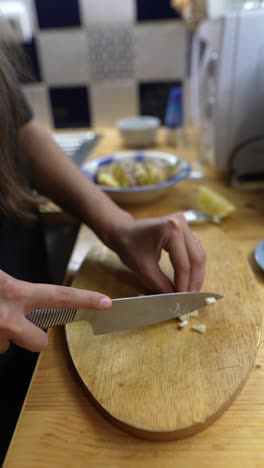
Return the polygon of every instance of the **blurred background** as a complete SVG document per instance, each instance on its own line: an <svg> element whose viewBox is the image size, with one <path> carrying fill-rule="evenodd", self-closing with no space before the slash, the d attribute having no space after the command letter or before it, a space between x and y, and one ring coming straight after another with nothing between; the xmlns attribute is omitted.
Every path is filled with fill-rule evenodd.
<svg viewBox="0 0 264 468"><path fill-rule="evenodd" d="M23 88L36 116L44 125L57 128L70 128L113 125L116 120L131 115L152 115L160 118L163 123L170 89L174 86L182 86L185 110L185 121L189 119L188 105L189 63L192 32L200 21L207 16L217 16L230 7L239 7L243 4L258 3L235 0L194 1L186 0L0 0L0 14L6 17L21 41L31 63L31 74L24 78Z"/></svg>

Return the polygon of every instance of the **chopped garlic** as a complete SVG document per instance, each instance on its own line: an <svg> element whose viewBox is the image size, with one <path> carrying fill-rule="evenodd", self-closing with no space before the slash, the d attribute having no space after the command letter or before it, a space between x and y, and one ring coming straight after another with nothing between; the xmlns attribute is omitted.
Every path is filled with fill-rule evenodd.
<svg viewBox="0 0 264 468"><path fill-rule="evenodd" d="M200 424L203 424L207 421L204 419L197 419L193 422Z"/></svg>
<svg viewBox="0 0 264 468"><path fill-rule="evenodd" d="M183 321L187 320L192 317L196 317L198 316L198 312L196 309L195 311L185 314L182 315L178 317L180 321Z"/></svg>
<svg viewBox="0 0 264 468"><path fill-rule="evenodd" d="M216 299L213 297L208 297L205 299L205 303L207 304L211 304L216 302Z"/></svg>
<svg viewBox="0 0 264 468"><path fill-rule="evenodd" d="M187 320L188 316L187 315L189 314L184 314L178 317L178 319L182 322L186 320Z"/></svg>
<svg viewBox="0 0 264 468"><path fill-rule="evenodd" d="M190 317L198 317L198 310L194 310L196 311L191 312L188 314L186 314Z"/></svg>
<svg viewBox="0 0 264 468"><path fill-rule="evenodd" d="M196 331L200 333L205 333L206 329L206 325L204 324L200 324L198 325L193 325L191 328Z"/></svg>
<svg viewBox="0 0 264 468"><path fill-rule="evenodd" d="M188 321L186 320L183 321L182 320L180 324L179 322L179 327L181 328L185 327L188 323Z"/></svg>

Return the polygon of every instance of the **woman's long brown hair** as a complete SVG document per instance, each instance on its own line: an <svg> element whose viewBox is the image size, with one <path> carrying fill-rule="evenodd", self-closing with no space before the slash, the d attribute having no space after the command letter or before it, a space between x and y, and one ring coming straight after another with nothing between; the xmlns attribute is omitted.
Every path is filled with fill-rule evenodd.
<svg viewBox="0 0 264 468"><path fill-rule="evenodd" d="M22 121L21 100L18 93L16 81L16 72L10 57L16 60L15 48L9 47L4 43L0 43L0 215L19 220L24 220L32 218L32 206L36 206L38 202L19 177L19 173L17 169L17 157L18 153L17 134L19 126Z"/></svg>

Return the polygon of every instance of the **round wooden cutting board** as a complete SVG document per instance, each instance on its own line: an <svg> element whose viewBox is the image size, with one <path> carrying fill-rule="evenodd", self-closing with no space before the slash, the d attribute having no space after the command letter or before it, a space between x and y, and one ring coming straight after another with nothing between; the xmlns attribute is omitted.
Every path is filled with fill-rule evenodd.
<svg viewBox="0 0 264 468"><path fill-rule="evenodd" d="M66 326L66 337L70 354L76 369L91 398L101 412L114 423L125 430L147 439L167 440L183 438L196 433L205 428L224 411L240 391L254 363L261 335L261 310L254 277L245 259L232 241L218 228L205 226L196 229L196 234L202 241L207 253L207 272L203 290L224 294L224 299L199 311L199 317L191 319L185 328L179 330L178 319L140 329L94 337L89 323L77 322ZM114 253L99 243L90 251L72 286L103 292L114 298L138 295L146 293L135 276L124 267ZM191 329L192 324L206 323L206 334L200 334ZM165 254L162 260L162 267L170 277L173 270Z"/></svg>

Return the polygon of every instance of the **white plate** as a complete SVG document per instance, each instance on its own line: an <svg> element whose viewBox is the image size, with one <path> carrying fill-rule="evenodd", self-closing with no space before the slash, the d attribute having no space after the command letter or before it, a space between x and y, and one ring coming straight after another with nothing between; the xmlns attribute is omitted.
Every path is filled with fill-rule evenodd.
<svg viewBox="0 0 264 468"><path fill-rule="evenodd" d="M114 162L118 162L129 159L139 162L149 160L154 161L160 160L168 162L170 165L174 165L178 161L180 161L175 175L163 183L154 185L138 186L126 188L115 188L99 185L97 185L114 200L120 203L143 203L154 200L170 190L175 184L189 177L191 170L191 165L186 161L174 155L157 151L139 151L131 151L119 152L101 157L83 164L82 171L92 180L96 183L96 174L99 168Z"/></svg>

